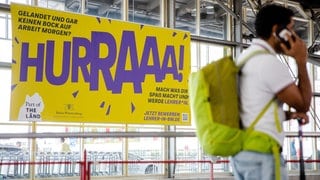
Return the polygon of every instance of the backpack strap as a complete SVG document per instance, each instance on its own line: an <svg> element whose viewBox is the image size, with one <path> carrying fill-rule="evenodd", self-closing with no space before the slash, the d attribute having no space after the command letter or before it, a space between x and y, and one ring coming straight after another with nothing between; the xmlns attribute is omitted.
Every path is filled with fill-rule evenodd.
<svg viewBox="0 0 320 180"><path fill-rule="evenodd" d="M254 56L260 54L267 54L271 53L266 50L256 50L258 51L253 51L253 52L249 54L245 57L243 59L237 66L238 66L239 70L244 66L246 62ZM249 127L248 130L248 131L252 131L255 125L267 110L271 105L272 103L275 99L275 97L271 99L265 106L258 115Z"/></svg>
<svg viewBox="0 0 320 180"><path fill-rule="evenodd" d="M277 142L276 144L275 141L271 141L273 142L272 149L272 151L274 156L275 164L275 176L276 180L280 180L281 178L281 174L280 167L281 169L280 154L279 149L280 147ZM274 103L274 114L275 122L277 129L279 133L283 131L282 130L279 117L278 114L278 107L276 103Z"/></svg>
<svg viewBox="0 0 320 180"><path fill-rule="evenodd" d="M275 101L276 97L273 97L264 107L261 111L257 116L250 126L248 128L249 131L252 131L254 127L259 120L271 105L274 101ZM269 54L270 52L266 50L256 50L258 51L253 51L253 52L249 54L245 57L243 59L238 65L239 70L240 69L244 66L246 62L254 56L260 54ZM274 115L276 127L279 133L280 132L282 131L281 128L280 122L278 114L277 104L275 102L274 111Z"/></svg>
<svg viewBox="0 0 320 180"><path fill-rule="evenodd" d="M263 108L252 123L250 125L247 129L246 132L247 135L251 133L254 129L254 127L262 117L269 107L274 103L274 117L277 130L280 132L282 131L278 114L278 109L277 105L275 101L276 97L273 97ZM281 178L281 174L280 169L281 167L279 147L278 143L274 140L270 141L272 149L271 148L274 157L275 163L275 176L276 180L280 180ZM268 51L264 50L258 50L260 51L255 51L249 54L245 57L243 59L238 65L239 71L240 73L240 71L247 61L252 57L259 54L265 54L269 53Z"/></svg>
<svg viewBox="0 0 320 180"><path fill-rule="evenodd" d="M241 69L247 61L253 57L254 56L260 54L267 54L271 53L266 50L256 50L258 51L254 51L243 58L241 62L236 66L240 69Z"/></svg>
<svg viewBox="0 0 320 180"><path fill-rule="evenodd" d="M278 107L276 103L274 103L274 114L275 122L277 130L279 133L282 132L282 128L280 122L280 120L278 114Z"/></svg>
<svg viewBox="0 0 320 180"><path fill-rule="evenodd" d="M279 145L277 143L273 143L275 144L272 144L272 152L274 157L275 165L275 179L277 180L281 180L281 169L280 171L281 165L280 158Z"/></svg>
<svg viewBox="0 0 320 180"><path fill-rule="evenodd" d="M275 97L270 100L269 101L260 112L255 119L250 125L247 129L248 132L250 133L253 129L254 127L262 117L267 110L271 105L275 99ZM278 117L277 119L279 119Z"/></svg>
<svg viewBox="0 0 320 180"><path fill-rule="evenodd" d="M247 135L248 135L254 130L254 126L256 125L263 115L271 105L272 104L274 104L274 116L275 122L278 132L281 132L282 130L278 114L278 109L277 105L275 101L275 97L274 97L266 104L262 110L257 116L247 129ZM274 157L275 163L275 178L276 180L280 180L281 179L281 175L280 168L281 168L280 155L279 149L280 147L278 143L274 140L271 140L267 142L269 142L271 146L271 150ZM270 138L274 139L271 137L270 137Z"/></svg>

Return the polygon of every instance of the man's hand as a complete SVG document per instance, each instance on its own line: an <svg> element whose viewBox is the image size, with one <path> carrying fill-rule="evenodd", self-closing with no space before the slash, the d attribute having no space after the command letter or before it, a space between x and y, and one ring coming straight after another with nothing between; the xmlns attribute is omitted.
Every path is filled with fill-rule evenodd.
<svg viewBox="0 0 320 180"><path fill-rule="evenodd" d="M304 41L294 32L292 32L292 36L288 35L287 36L289 43L291 48L289 50L288 47L283 43L281 43L281 47L285 55L291 56L296 60L297 64L306 64L307 60L308 53L306 45Z"/></svg>
<svg viewBox="0 0 320 180"><path fill-rule="evenodd" d="M309 123L309 118L307 114L306 113L292 112L290 113L290 117L288 118L293 119L300 119L300 120L299 124L300 122L303 126L304 125Z"/></svg>

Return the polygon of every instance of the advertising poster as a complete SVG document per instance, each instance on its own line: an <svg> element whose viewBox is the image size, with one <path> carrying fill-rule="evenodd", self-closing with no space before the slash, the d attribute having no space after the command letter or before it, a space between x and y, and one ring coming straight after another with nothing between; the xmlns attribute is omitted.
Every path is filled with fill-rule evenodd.
<svg viewBox="0 0 320 180"><path fill-rule="evenodd" d="M11 5L13 58L12 69L12 85L10 119L14 121L72 122L114 123L141 124L191 125L187 82L190 71L190 33L183 31L103 18L12 3Z"/></svg>

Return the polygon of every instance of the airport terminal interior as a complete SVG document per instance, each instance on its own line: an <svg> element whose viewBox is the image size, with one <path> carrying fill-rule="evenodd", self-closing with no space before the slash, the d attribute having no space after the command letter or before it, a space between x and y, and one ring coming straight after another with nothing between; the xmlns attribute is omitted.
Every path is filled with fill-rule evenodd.
<svg viewBox="0 0 320 180"><path fill-rule="evenodd" d="M117 121L96 121L89 118L80 122L76 122L67 118L57 121L23 121L11 118L12 104L12 75L14 61L13 54L14 43L19 42L14 37L13 32L21 32L12 29L11 5L14 3L72 14L72 16L79 16L98 17L102 20L118 20L125 23L130 23L190 33L190 72L196 71L207 64L229 54L236 58L250 44L255 37L254 22L256 14L260 7L266 3L276 3L294 10L295 31L307 44L309 54L307 68L312 85L313 95L311 107L308 113L311 122L303 127L303 150L304 168L308 179L320 179L320 121L319 117L320 109L320 2L316 0L165 0L0 0L0 155L0 179L133 179L233 179L232 167L229 162L229 158L205 155L197 139L194 121L187 125L181 124L141 123L141 120L129 121L124 118ZM282 154L287 161L287 167L290 179L298 179L300 174L298 157L293 151L299 152L298 122L292 120L282 123L286 135ZM293 78L297 76L296 64L290 57L279 56L280 60L287 65ZM66 98L53 91L50 95L58 101ZM64 104L64 108L71 111L75 108L72 104ZM159 38L159 42L166 42L166 38ZM89 108L93 105L88 103L84 105ZM38 33L39 39L43 35Z"/></svg>

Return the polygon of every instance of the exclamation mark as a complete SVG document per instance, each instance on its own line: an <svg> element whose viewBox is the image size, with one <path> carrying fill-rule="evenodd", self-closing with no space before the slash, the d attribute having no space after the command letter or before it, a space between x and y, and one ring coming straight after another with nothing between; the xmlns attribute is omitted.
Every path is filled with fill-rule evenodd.
<svg viewBox="0 0 320 180"><path fill-rule="evenodd" d="M182 44L180 47L179 63L179 69L180 71L178 79L180 83L181 82L183 78L183 74L182 73L184 65L184 47Z"/></svg>

